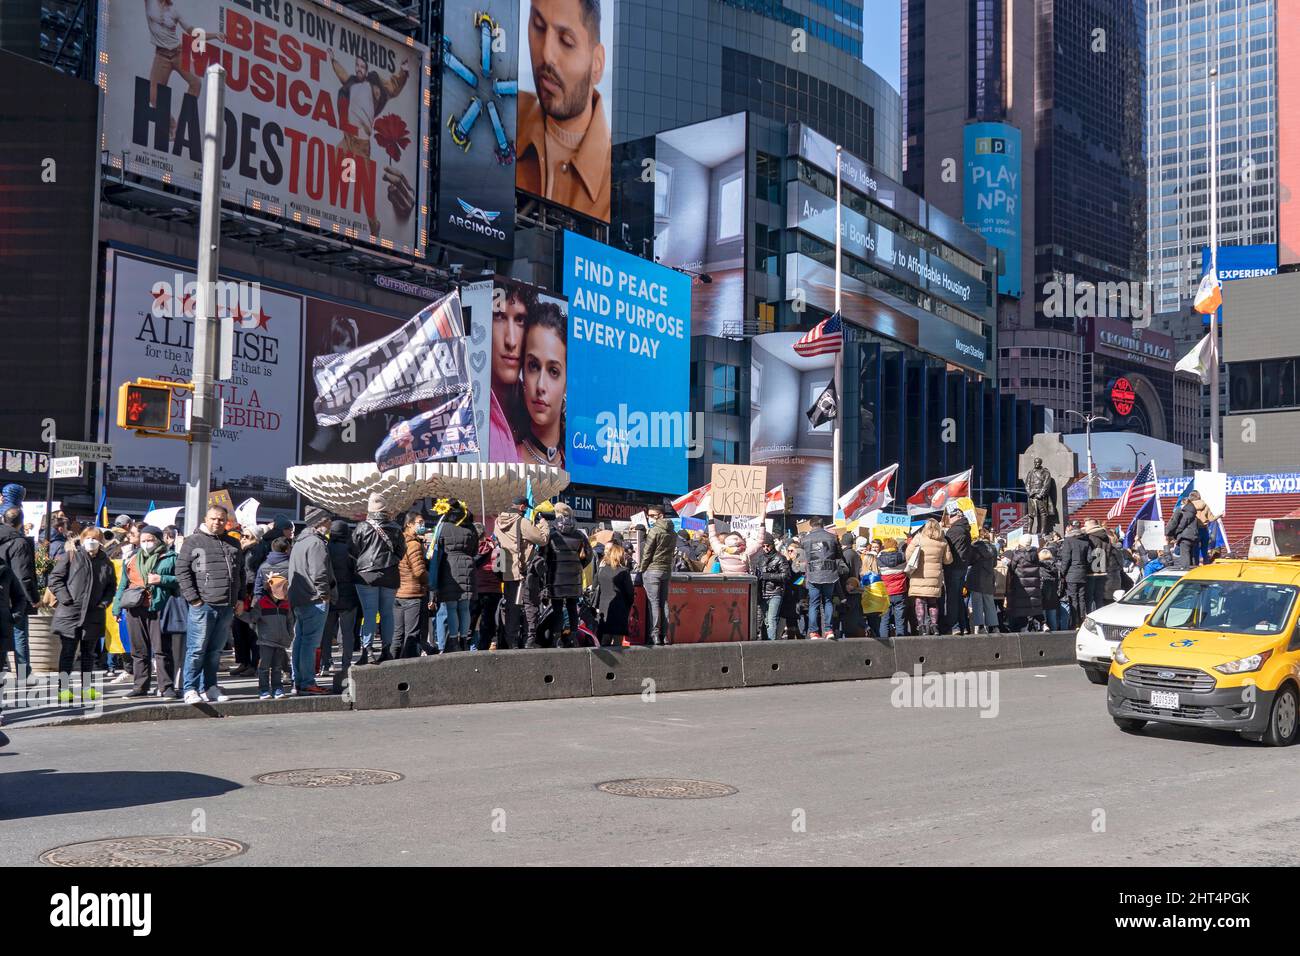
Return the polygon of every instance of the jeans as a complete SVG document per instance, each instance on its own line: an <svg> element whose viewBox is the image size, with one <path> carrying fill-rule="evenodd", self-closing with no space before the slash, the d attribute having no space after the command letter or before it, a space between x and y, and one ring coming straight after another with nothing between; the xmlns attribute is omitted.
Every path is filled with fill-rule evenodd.
<svg viewBox="0 0 1300 956"><path fill-rule="evenodd" d="M12 624L15 665L15 670L19 680L24 681L31 677L29 642L29 620L27 611L12 613ZM3 669L3 661L0 659L0 669Z"/></svg>
<svg viewBox="0 0 1300 956"><path fill-rule="evenodd" d="M287 668L288 662L285 650L281 647L269 645L259 645L259 661L257 670L259 689L259 693L272 693L283 689L282 679L283 671Z"/></svg>
<svg viewBox="0 0 1300 956"><path fill-rule="evenodd" d="M233 606L217 606L203 604L190 607L183 676L183 691L205 692L217 686L217 676L221 653L230 637L234 611Z"/></svg>
<svg viewBox="0 0 1300 956"><path fill-rule="evenodd" d="M328 614L329 605L327 601L318 603L294 607L294 637L292 647L292 678L293 686L298 689L316 685L315 653L320 644Z"/></svg>
<svg viewBox="0 0 1300 956"><path fill-rule="evenodd" d="M779 640L783 622L780 616L783 598L781 594L762 599L765 628L764 639L769 640Z"/></svg>
<svg viewBox="0 0 1300 956"><path fill-rule="evenodd" d="M435 621L436 625L436 643L440 653L445 653L448 637L468 637L470 624L469 599L464 598L457 600L446 600L439 603Z"/></svg>
<svg viewBox="0 0 1300 956"><path fill-rule="evenodd" d="M999 622L996 604L993 593L972 591L970 595L971 603L971 621L974 626L983 626L992 631L998 628Z"/></svg>
<svg viewBox="0 0 1300 956"><path fill-rule="evenodd" d="M807 629L809 637L816 635L824 636L833 633L833 607L832 600L836 586L834 582L822 584L809 582L807 586L808 592L808 618Z"/></svg>
<svg viewBox="0 0 1300 956"><path fill-rule="evenodd" d="M882 630L882 638L887 630L892 631L893 636L898 637L904 636L906 632L906 595L889 595L889 608L887 614L887 625Z"/></svg>
<svg viewBox="0 0 1300 956"><path fill-rule="evenodd" d="M1067 598L1071 608L1070 613L1071 627L1076 628L1081 624L1082 620L1091 610L1087 600L1087 584L1083 582L1067 582L1065 586Z"/></svg>
<svg viewBox="0 0 1300 956"><path fill-rule="evenodd" d="M1045 609L1046 622L1048 630L1055 631L1068 629L1068 616L1064 608L1059 606L1052 609Z"/></svg>
<svg viewBox="0 0 1300 956"><path fill-rule="evenodd" d="M368 651L371 647L375 631L376 614L379 614L379 627L383 648L391 651L394 637L394 612L396 589L357 583L356 588L361 608L362 617L361 632L361 646L363 651Z"/></svg>
<svg viewBox="0 0 1300 956"><path fill-rule="evenodd" d="M672 573L663 571L646 571L642 576L646 598L648 623L646 644L667 644L666 630L667 626L667 605Z"/></svg>

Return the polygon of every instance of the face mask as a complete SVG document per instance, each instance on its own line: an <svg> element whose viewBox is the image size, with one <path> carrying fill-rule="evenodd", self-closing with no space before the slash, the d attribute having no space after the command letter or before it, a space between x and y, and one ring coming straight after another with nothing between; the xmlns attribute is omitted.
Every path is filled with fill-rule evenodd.
<svg viewBox="0 0 1300 956"><path fill-rule="evenodd" d="M147 543L143 543L139 546L144 553L149 554L155 550L157 546L156 542L151 542Z"/></svg>
<svg viewBox="0 0 1300 956"><path fill-rule="evenodd" d="M82 543L83 549L92 556L100 550L102 544L103 543L95 539L89 539Z"/></svg>

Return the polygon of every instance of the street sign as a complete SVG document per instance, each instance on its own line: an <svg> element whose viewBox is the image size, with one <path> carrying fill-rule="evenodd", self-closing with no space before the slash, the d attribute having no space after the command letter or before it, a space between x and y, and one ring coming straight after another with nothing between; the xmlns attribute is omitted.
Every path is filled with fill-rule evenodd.
<svg viewBox="0 0 1300 956"><path fill-rule="evenodd" d="M82 477L82 458L74 457L53 458L50 463L50 478L57 479L78 478Z"/></svg>
<svg viewBox="0 0 1300 956"><path fill-rule="evenodd" d="M55 444L55 456L59 458L77 457L90 462L108 462L112 460L112 446L107 444L58 440Z"/></svg>

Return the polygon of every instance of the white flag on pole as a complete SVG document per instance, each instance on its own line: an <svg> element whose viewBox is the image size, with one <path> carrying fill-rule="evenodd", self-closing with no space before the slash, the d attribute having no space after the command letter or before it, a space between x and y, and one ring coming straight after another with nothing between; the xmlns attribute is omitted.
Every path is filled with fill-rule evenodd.
<svg viewBox="0 0 1300 956"><path fill-rule="evenodd" d="M1210 377L1211 364L1213 360L1213 350L1211 338L1207 333L1195 347L1176 364L1175 370L1197 375L1202 384L1208 384Z"/></svg>

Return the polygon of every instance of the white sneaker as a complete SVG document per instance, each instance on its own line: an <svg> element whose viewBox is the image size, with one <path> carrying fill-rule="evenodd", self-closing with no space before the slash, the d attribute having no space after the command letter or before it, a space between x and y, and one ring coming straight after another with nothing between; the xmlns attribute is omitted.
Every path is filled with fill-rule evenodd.
<svg viewBox="0 0 1300 956"><path fill-rule="evenodd" d="M203 699L197 691L193 690L187 690L184 695L183 702L187 704L199 704L203 702Z"/></svg>
<svg viewBox="0 0 1300 956"><path fill-rule="evenodd" d="M218 684L207 689L207 699L212 702L221 702L228 701L230 698L222 692Z"/></svg>
<svg viewBox="0 0 1300 956"><path fill-rule="evenodd" d="M133 682L133 675L127 672L123 671L111 681L112 684L117 685L129 683Z"/></svg>

